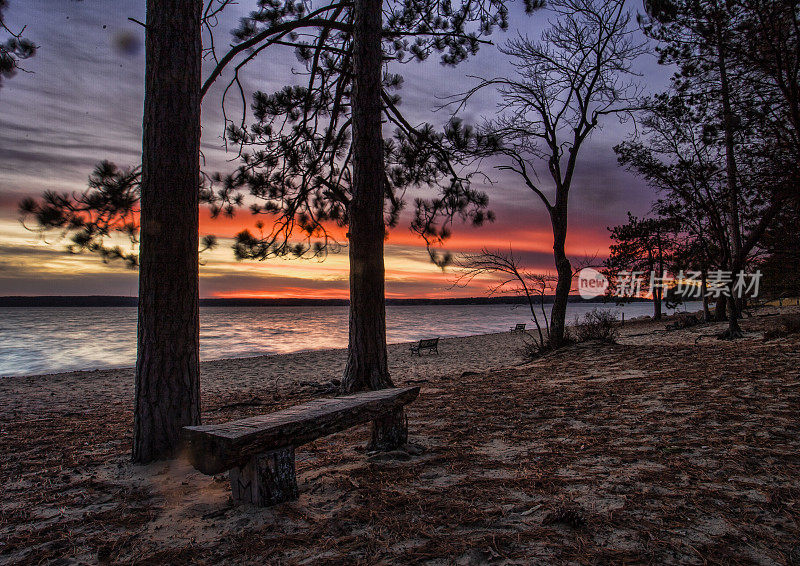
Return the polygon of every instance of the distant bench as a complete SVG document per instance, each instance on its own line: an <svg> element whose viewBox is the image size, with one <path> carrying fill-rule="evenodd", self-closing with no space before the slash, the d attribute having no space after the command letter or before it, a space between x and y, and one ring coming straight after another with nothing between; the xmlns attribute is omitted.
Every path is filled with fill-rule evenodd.
<svg viewBox="0 0 800 566"><path fill-rule="evenodd" d="M511 328L510 330L512 334L519 333L524 333L526 328L526 324L524 323L519 323L515 325L517 326Z"/></svg>
<svg viewBox="0 0 800 566"><path fill-rule="evenodd" d="M299 498L295 472L295 448L322 437L392 414L417 398L420 387L407 387L371 391L348 396L316 400L276 412L215 425L190 426L183 429L189 460L196 469L208 475L213 475L229 470L233 500L261 506L268 506Z"/></svg>
<svg viewBox="0 0 800 566"><path fill-rule="evenodd" d="M439 339L438 337L434 339L425 339L421 340L417 343L411 345L410 350L411 352L421 356L422 351L427 351L433 353L438 353L438 347Z"/></svg>

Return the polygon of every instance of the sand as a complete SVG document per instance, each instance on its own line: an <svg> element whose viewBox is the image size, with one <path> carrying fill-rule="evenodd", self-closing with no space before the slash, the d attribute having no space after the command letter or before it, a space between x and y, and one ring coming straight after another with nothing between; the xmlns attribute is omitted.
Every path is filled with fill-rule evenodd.
<svg viewBox="0 0 800 566"><path fill-rule="evenodd" d="M800 564L800 336L763 340L763 331L777 323L777 309L763 309L743 322L746 338L729 343L712 338L725 324L716 323L667 333L664 322L627 323L617 345L584 342L531 362L522 356L523 337L506 333L441 340L439 356L411 356L406 345L390 345L390 368L396 384L420 384L420 398L409 407L410 435L422 454L384 456L365 454L366 425L297 449L300 500L268 509L231 504L226 476L207 477L193 470L184 459L142 467L130 464L132 369L0 379L0 475L4 488L0 516L0 562L33 563L61 559L65 563L121 562L319 564L365 563L497 564L562 563L691 563ZM344 351L336 350L207 362L202 365L204 421L216 422L270 411L332 393L344 364Z"/></svg>
<svg viewBox="0 0 800 566"><path fill-rule="evenodd" d="M212 409L229 398L238 399L249 396L269 399L282 392L324 392L333 386L330 381L341 379L346 359L346 349L333 349L210 361L201 363L201 388L204 398L209 404L204 410ZM0 380L0 413L43 416L49 413L60 414L64 412L103 411L110 404L132 404L134 375L133 368L124 368L8 378ZM481 371L524 363L519 351L525 346L526 338L519 334L502 333L441 339L438 354L411 355L408 343L389 345L389 365L392 377L400 383L420 383L454 373Z"/></svg>

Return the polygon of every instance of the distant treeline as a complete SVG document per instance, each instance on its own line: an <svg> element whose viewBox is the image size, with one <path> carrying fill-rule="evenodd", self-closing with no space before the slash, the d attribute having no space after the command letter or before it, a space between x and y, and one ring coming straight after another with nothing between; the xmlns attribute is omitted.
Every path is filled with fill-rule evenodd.
<svg viewBox="0 0 800 566"><path fill-rule="evenodd" d="M0 307L137 307L138 297L112 296L0 296ZM260 298L209 298L200 300L200 306L237 307L268 306L347 306L350 302L345 299ZM447 298L440 299L422 298L396 299L386 299L386 305L463 305L526 304L526 297L508 296L491 297ZM570 296L570 302L582 302L599 303L608 302L602 297L588 301L576 296ZM553 296L544 296L545 303L552 303Z"/></svg>

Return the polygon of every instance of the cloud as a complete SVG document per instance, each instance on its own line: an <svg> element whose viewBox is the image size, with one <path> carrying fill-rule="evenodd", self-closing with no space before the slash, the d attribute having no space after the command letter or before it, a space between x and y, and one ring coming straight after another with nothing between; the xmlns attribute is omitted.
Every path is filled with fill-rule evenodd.
<svg viewBox="0 0 800 566"><path fill-rule="evenodd" d="M4 85L0 126L0 220L11 220L2 236L33 247L2 250L0 292L127 293L136 275L104 266L94 258L65 256L62 246L47 247L30 244L33 238L16 223L16 204L24 195L39 195L44 189L84 190L88 174L100 159L110 159L121 165L136 165L140 158L144 63L141 27L126 18L144 19L144 3L132 0L107 0L94 3L45 0L30 2L12 1L8 21L28 26L25 34L42 47L36 57L25 63L33 74L21 73ZM630 133L630 126L610 120L592 136L583 150L570 197L569 254L575 255L605 253L608 243L606 227L623 221L627 210L642 214L654 196L641 182L617 166L612 147ZM478 229L456 223L453 237L444 247L453 252L474 251L485 245L502 249L512 245L524 262L538 269L552 268L552 239L548 218L541 202L511 173L494 170L497 161L486 161L486 171L495 183L483 185L498 221ZM329 258L325 263L275 262L253 265L234 262L228 245L223 243L203 268L201 288L206 295L247 290L277 292L281 289L316 294L347 292L347 254ZM443 67L435 54L426 62L392 66L391 70L405 75L402 106L412 123L442 124L448 117L447 110L434 111L448 95L465 91L477 82L471 75L496 76L510 70L509 62L493 46L484 46L477 55L455 68ZM407 230L407 221L390 234L387 244L388 293L423 295L460 292L447 289L447 280L429 263L422 243ZM267 51L244 70L243 83L248 96L243 105L234 97L228 100L231 115L250 106L249 93L257 89L270 92L301 79L290 71L300 66L290 48ZM236 154L224 150L221 137L223 130L221 95L229 76L220 78L203 101L203 149L206 171L230 171ZM496 33L492 39L498 44L518 31L536 38L547 18L546 12L527 17L516 4L512 9L510 34ZM253 224L253 217L247 213L216 223L203 220L202 231L228 237ZM496 112L497 95L486 90L467 108L466 121L475 123ZM231 5L216 28L226 46L226 34L255 3L248 1ZM648 60L642 63L645 81L659 88L666 84L667 71ZM552 187L543 173L543 187ZM207 61L203 72L208 73L211 63Z"/></svg>

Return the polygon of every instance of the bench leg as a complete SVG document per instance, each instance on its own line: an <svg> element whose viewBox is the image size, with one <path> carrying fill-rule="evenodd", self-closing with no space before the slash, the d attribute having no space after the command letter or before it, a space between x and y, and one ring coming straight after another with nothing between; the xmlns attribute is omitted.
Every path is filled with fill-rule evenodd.
<svg viewBox="0 0 800 566"><path fill-rule="evenodd" d="M373 450L387 451L394 450L406 445L408 436L407 420L405 416L403 407L398 407L373 421L372 436L368 449Z"/></svg>
<svg viewBox="0 0 800 566"><path fill-rule="evenodd" d="M262 507L271 506L282 502L296 500L299 496L295 472L295 455L293 446L253 456L245 466L232 468L229 473L233 499L235 502L248 503Z"/></svg>

